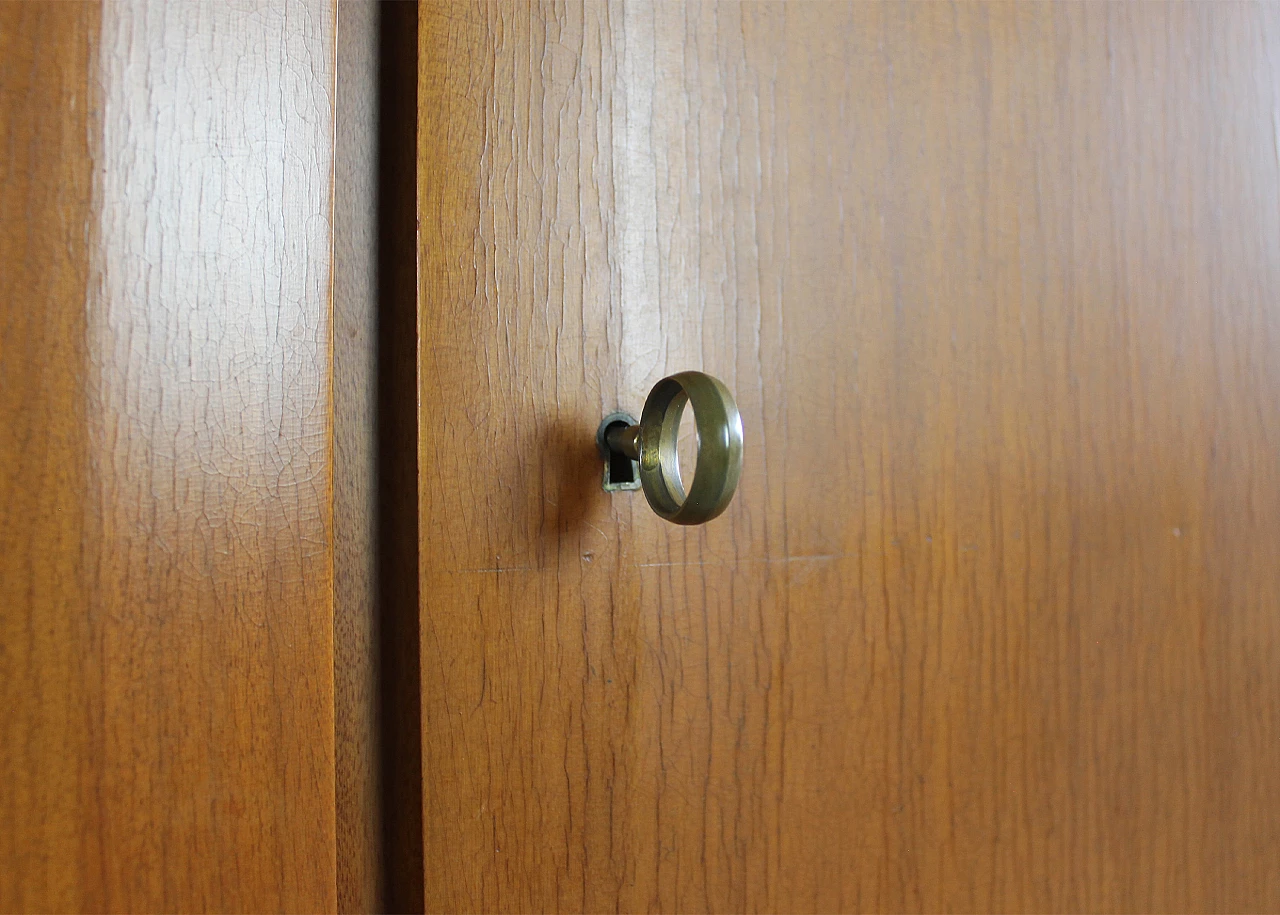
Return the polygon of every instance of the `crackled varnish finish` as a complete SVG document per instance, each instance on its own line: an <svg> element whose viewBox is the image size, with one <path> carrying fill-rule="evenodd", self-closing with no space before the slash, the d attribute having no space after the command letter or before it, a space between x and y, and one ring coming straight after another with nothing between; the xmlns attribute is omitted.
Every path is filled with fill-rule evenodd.
<svg viewBox="0 0 1280 915"><path fill-rule="evenodd" d="M0 911L322 911L335 907L329 308L333 50L332 4L0 3Z"/></svg>
<svg viewBox="0 0 1280 915"><path fill-rule="evenodd" d="M442 911L1277 910L1280 902L1280 9L1266 5L637 4L446 6L424 9L420 31L421 575L425 886L429 908ZM637 407L658 377L681 368L710 371L737 393L748 440L742 487L726 516L700 529L668 526L636 495L602 493L591 435L605 412Z"/></svg>

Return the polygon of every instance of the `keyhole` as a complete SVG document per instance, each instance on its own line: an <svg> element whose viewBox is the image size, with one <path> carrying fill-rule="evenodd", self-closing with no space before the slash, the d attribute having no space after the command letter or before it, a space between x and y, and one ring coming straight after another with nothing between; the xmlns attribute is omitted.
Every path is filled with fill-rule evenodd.
<svg viewBox="0 0 1280 915"><path fill-rule="evenodd" d="M619 451L608 449L609 472L609 482L617 486L623 486L636 483L634 463L628 456ZM617 421L605 427L605 436L614 429L626 429L629 424L624 421Z"/></svg>
<svg viewBox="0 0 1280 915"><path fill-rule="evenodd" d="M603 487L606 491L635 490L641 488L637 463L626 454L611 447L608 442L608 436L611 431L622 431L635 424L634 418L624 413L614 413L604 418L597 432L597 445L604 464Z"/></svg>

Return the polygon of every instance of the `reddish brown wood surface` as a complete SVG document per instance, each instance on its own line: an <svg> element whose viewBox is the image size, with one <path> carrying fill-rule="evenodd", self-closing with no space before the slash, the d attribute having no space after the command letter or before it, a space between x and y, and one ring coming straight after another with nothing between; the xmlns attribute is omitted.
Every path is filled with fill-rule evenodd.
<svg viewBox="0 0 1280 915"><path fill-rule="evenodd" d="M419 37L420 423L425 889L431 911L1275 910L1280 901L1280 766L1280 220L1280 21L1273 6L954 4L447 5L424 10ZM701 529L661 523L638 495L605 495L591 437L605 412L637 408L657 378L682 368L710 371L738 394L748 441L742 488L726 516Z"/></svg>
<svg viewBox="0 0 1280 915"><path fill-rule="evenodd" d="M328 4L37 4L0 5L0 487L0 910L329 910L335 906L329 289L332 144L333 10Z"/></svg>
<svg viewBox="0 0 1280 915"><path fill-rule="evenodd" d="M370 0L352 0L337 5L336 29L333 336L334 469L333 483L335 740L338 911L346 913L386 911L378 690L379 658L378 641L376 384L377 350L377 96L379 4Z"/></svg>

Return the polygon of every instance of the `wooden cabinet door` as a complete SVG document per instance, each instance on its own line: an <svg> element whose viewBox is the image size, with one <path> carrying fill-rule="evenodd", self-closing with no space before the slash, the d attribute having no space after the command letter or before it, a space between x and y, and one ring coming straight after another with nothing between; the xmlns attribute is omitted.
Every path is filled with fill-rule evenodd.
<svg viewBox="0 0 1280 915"><path fill-rule="evenodd" d="M421 15L419 89L420 496L424 861L427 908L440 911L1261 910L1280 908L1280 133L1280 15L1268 5L702 4L520 5L427 6ZM604 493L592 435L605 413L638 408L657 379L685 368L713 373L735 391L747 431L743 482L727 514L701 528L660 521L638 493Z"/></svg>
<svg viewBox="0 0 1280 915"><path fill-rule="evenodd" d="M334 748L329 294L334 13L331 3L130 3L0 3L0 911L323 911L335 908Z"/></svg>

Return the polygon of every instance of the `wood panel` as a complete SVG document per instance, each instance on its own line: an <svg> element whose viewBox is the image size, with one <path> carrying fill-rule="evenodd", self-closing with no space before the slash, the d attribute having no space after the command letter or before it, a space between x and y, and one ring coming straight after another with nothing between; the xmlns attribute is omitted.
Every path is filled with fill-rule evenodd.
<svg viewBox="0 0 1280 915"><path fill-rule="evenodd" d="M1280 21L1273 6L955 4L513 6L429 7L420 27L420 417L425 884L431 911L1274 910L1280 901L1280 410L1280 206ZM607 411L637 407L658 377L682 368L710 371L737 393L748 438L742 487L726 516L700 529L660 522L638 495L602 493L591 435Z"/></svg>
<svg viewBox="0 0 1280 915"><path fill-rule="evenodd" d="M85 301L89 280L87 227L91 210L92 172L90 157L90 58L99 36L99 10L86 4L6 4L0 8L0 209L0 383L0 671L0 734L0 822L0 907L7 911L42 909L69 911L82 905L86 875L62 859L86 853L101 860L100 833L91 827L93 795L77 762L90 756L101 739L85 726L102 715L88 676L76 676L94 639L87 611L88 582L79 554L86 533L82 502L88 489L88 431L84 373L88 364Z"/></svg>
<svg viewBox="0 0 1280 915"><path fill-rule="evenodd" d="M335 906L329 285L332 146L333 10L329 5L239 3L172 5L132 2L106 5L6 4L0 10L0 212L0 655L3 659L0 729L0 910L329 910Z"/></svg>
<svg viewBox="0 0 1280 915"><path fill-rule="evenodd" d="M333 462L335 748L338 910L343 913L386 912L380 740L377 497L377 211L379 4L368 0L337 3L336 30L333 334L334 457Z"/></svg>

